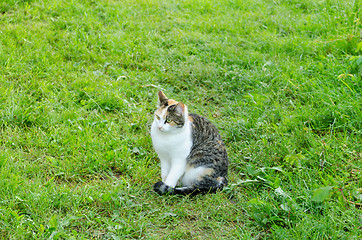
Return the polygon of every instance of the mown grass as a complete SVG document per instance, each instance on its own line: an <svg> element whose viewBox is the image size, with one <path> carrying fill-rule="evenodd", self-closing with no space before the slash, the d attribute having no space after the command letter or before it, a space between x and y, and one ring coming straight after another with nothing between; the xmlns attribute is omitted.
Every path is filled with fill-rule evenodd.
<svg viewBox="0 0 362 240"><path fill-rule="evenodd" d="M0 1L0 239L116 239L120 238L187 239L361 239L362 161L361 139L362 123L362 72L361 13L359 1L311 1L307 0L247 1L81 1L29 0L29 1ZM152 148L149 132L158 89L164 89L167 95L186 103L191 111L206 116L218 126L227 146L230 159L230 186L218 194L193 197L160 197L152 191L153 184L160 179L158 160Z"/></svg>

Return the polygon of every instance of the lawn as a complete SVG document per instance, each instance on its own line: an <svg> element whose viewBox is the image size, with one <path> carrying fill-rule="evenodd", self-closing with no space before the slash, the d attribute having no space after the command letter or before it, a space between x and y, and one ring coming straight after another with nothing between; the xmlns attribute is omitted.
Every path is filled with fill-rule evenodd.
<svg viewBox="0 0 362 240"><path fill-rule="evenodd" d="M168 1L146 0L133 1L71 0L0 0L0 239L304 239L362 239L362 229L362 3L357 0L228 0ZM216 194L192 197L158 196L152 189L154 183L160 180L159 160L153 149L149 132L157 102L157 92L162 89L168 96L185 103L190 111L208 117L219 129L229 153L229 186Z"/></svg>

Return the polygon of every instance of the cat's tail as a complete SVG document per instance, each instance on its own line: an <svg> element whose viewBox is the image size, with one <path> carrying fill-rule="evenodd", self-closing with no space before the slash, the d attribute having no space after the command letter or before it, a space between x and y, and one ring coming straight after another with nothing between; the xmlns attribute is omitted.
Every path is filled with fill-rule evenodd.
<svg viewBox="0 0 362 240"><path fill-rule="evenodd" d="M168 195L166 194L173 195L182 195L187 196L185 195L192 196L202 194L214 193L223 189L227 182L225 178L226 182L221 180L216 186L210 187L201 187L203 188L197 187L184 187L172 188L161 181L157 182L154 186L154 191L160 195Z"/></svg>

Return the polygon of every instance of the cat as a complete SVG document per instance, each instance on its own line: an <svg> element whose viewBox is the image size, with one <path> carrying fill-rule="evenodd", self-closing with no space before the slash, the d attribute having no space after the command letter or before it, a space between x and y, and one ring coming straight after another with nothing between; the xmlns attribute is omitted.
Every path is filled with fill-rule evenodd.
<svg viewBox="0 0 362 240"><path fill-rule="evenodd" d="M225 146L217 128L208 120L200 115L189 113L187 106L183 103L167 98L163 92L159 90L158 95L159 108L154 112L154 120L151 127L151 135L153 146L160 159L161 165L161 176L162 180L154 184L154 191L160 195L168 194L191 195L210 193L220 190L228 183L227 175L228 169L228 158ZM178 183L181 183L182 187L176 187Z"/></svg>

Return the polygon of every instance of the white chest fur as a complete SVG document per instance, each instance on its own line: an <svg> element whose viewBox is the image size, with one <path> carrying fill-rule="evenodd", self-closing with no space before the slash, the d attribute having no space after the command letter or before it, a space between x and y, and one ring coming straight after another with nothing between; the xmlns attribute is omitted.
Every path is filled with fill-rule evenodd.
<svg viewBox="0 0 362 240"><path fill-rule="evenodd" d="M161 174L162 180L167 186L175 187L177 183L180 179L185 173L186 169L186 160L191 150L192 145L191 130L191 124L187 121L182 128L169 132L164 132L159 129L156 121L154 121L151 128L151 135L154 148L158 155L160 159L161 163Z"/></svg>
<svg viewBox="0 0 362 240"><path fill-rule="evenodd" d="M151 134L153 145L160 158L167 158L171 161L173 159L186 158L190 152L192 144L191 133L191 126L189 122L185 123L184 127L171 132L163 132L158 129L157 124L154 120L151 129Z"/></svg>

